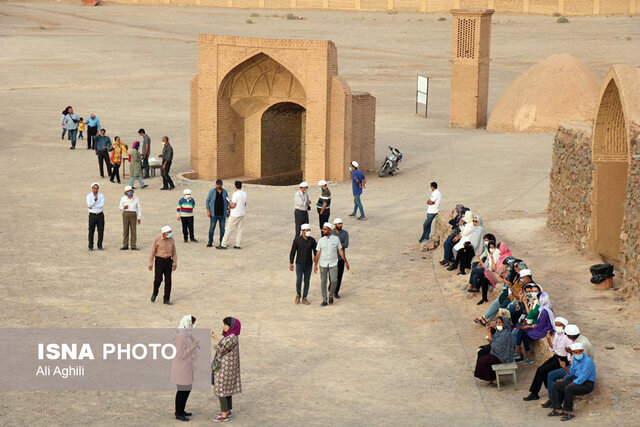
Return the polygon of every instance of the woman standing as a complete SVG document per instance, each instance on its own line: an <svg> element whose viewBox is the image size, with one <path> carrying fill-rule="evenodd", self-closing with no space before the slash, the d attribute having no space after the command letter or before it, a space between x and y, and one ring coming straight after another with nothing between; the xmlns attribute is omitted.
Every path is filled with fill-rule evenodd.
<svg viewBox="0 0 640 427"><path fill-rule="evenodd" d="M514 343L509 320L505 317L498 317L496 321L495 331L491 326L487 327L490 344L484 347L479 351L474 375L477 378L485 381L489 381L489 385L493 384L496 378L495 372L492 370L492 365L513 362L514 358Z"/></svg>
<svg viewBox="0 0 640 427"><path fill-rule="evenodd" d="M176 353L172 363L171 376L171 380L177 387L177 391L175 399L175 419L182 421L189 421L188 417L193 414L185 412L186 403L192 388L194 372L197 362L197 349L199 349L199 343L191 334L192 327L195 327L196 318L191 315L184 315L180 321L178 330L174 339L174 344L176 349Z"/></svg>
<svg viewBox="0 0 640 427"><path fill-rule="evenodd" d="M239 350L239 341L238 337L241 331L241 323L237 318L227 317L223 321L223 338L220 340L212 330L212 338L216 344L215 349L215 356L212 365L212 387L215 393L219 398L221 407L221 412L214 422L226 422L232 414L232 396L241 393L241 384Z"/></svg>
<svg viewBox="0 0 640 427"><path fill-rule="evenodd" d="M65 135L67 131L66 127L65 126L64 120L68 112L69 107L67 107L62 111L61 115L62 131L61 139L64 140Z"/></svg>
<svg viewBox="0 0 640 427"><path fill-rule="evenodd" d="M142 189L148 186L143 182L142 175L142 158L140 153L138 150L140 145L140 141L135 141L132 146L132 151L129 153L131 157L130 164L130 181L129 185L135 189L134 184L136 177Z"/></svg>
<svg viewBox="0 0 640 427"><path fill-rule="evenodd" d="M123 158L124 153L128 158L129 154L126 148L122 143L119 136L115 136L113 145L111 149L112 153L110 159L113 166L112 173L110 177L110 181L114 183L114 178L117 178L118 185L121 183L119 171L120 166Z"/></svg>

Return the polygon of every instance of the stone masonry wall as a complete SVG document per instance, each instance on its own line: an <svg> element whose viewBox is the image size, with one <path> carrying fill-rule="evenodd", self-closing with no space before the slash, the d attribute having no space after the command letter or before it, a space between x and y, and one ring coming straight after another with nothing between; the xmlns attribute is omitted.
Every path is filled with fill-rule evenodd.
<svg viewBox="0 0 640 427"><path fill-rule="evenodd" d="M633 156L640 156L640 124L636 123L632 123L630 133L631 147L631 160L629 170L629 177L627 187L627 198L625 204L625 214L622 226L621 239L620 261L625 270L623 278L624 287L628 289L640 290L640 158L637 159Z"/></svg>

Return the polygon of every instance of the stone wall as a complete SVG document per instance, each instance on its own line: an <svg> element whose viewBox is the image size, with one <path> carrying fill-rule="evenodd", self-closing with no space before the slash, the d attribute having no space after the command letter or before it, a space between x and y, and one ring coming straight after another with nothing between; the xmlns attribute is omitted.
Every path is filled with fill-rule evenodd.
<svg viewBox="0 0 640 427"><path fill-rule="evenodd" d="M547 224L550 229L559 233L578 249L582 251L587 250L590 223L592 211L591 200L593 167L591 150L592 132L592 124L579 122L565 122L560 124L554 140L552 167L550 175L550 192L548 209Z"/></svg>
<svg viewBox="0 0 640 427"><path fill-rule="evenodd" d="M558 13L566 15L636 15L640 9L640 0L105 0L109 2L128 4L177 6L220 7L258 9L316 9L362 11L390 11L432 13L449 13L451 9L470 8L485 8L494 9L499 13L551 14Z"/></svg>
<svg viewBox="0 0 640 427"><path fill-rule="evenodd" d="M640 123L631 123L630 130L630 136L631 160L629 168L629 177L627 187L627 196L625 204L625 214L622 226L620 256L620 261L625 270L623 281L625 288L630 289L640 290ZM633 158L637 155L639 158Z"/></svg>

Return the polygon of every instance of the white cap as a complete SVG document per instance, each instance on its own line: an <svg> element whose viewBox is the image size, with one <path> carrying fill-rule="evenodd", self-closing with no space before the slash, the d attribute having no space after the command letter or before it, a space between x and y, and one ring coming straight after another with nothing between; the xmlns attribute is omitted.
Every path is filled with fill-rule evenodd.
<svg viewBox="0 0 640 427"><path fill-rule="evenodd" d="M359 165L357 161L353 161L352 160L351 165L357 168Z"/></svg>
<svg viewBox="0 0 640 427"><path fill-rule="evenodd" d="M168 225L164 225L166 226L163 226L161 230L163 234L164 233L168 233L172 231L171 227Z"/></svg>
<svg viewBox="0 0 640 427"><path fill-rule="evenodd" d="M572 351L579 350L584 350L584 347L582 343L573 343L570 347L570 348Z"/></svg>
<svg viewBox="0 0 640 427"><path fill-rule="evenodd" d="M554 322L562 323L565 327L568 325L568 320L562 317L558 317L560 316L556 317L555 316Z"/></svg>
<svg viewBox="0 0 640 427"><path fill-rule="evenodd" d="M522 277L529 276L529 277L533 275L532 274L531 270L527 269L522 269L519 274L521 278Z"/></svg>
<svg viewBox="0 0 640 427"><path fill-rule="evenodd" d="M323 225L323 228L327 227L331 229L333 229L333 225L331 223L327 222L326 221Z"/></svg>
<svg viewBox="0 0 640 427"><path fill-rule="evenodd" d="M337 224L342 224L343 222L344 221L340 218L335 218L337 219L334 219L333 223L334 225Z"/></svg>
<svg viewBox="0 0 640 427"><path fill-rule="evenodd" d="M310 225L305 223L306 224L302 224L300 228L302 229L300 230L307 230L311 228Z"/></svg>
<svg viewBox="0 0 640 427"><path fill-rule="evenodd" d="M327 181L325 180L321 180L319 181L318 182L318 186L321 187L327 185Z"/></svg>
<svg viewBox="0 0 640 427"><path fill-rule="evenodd" d="M567 325L565 329L565 334L573 336L581 334L580 333L580 331L577 325L569 324L571 325Z"/></svg>
<svg viewBox="0 0 640 427"><path fill-rule="evenodd" d="M183 192L184 195L191 195L192 193L193 192L189 189L185 189Z"/></svg>
<svg viewBox="0 0 640 427"><path fill-rule="evenodd" d="M91 184L90 188L92 189L94 185L95 186L101 187L99 186L101 185L97 182L95 182Z"/></svg>
<svg viewBox="0 0 640 427"><path fill-rule="evenodd" d="M303 183L302 181L299 185L300 188L304 187L308 187L309 186L308 183L303 181Z"/></svg>

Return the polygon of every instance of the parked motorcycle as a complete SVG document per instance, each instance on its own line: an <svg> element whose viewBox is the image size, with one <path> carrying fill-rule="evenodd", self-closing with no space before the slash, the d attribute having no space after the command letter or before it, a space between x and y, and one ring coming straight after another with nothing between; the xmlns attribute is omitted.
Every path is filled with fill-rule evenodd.
<svg viewBox="0 0 640 427"><path fill-rule="evenodd" d="M387 175L393 175L399 170L398 166L403 157L403 153L399 150L390 146L389 147L390 151L380 169L379 173L379 177L383 177Z"/></svg>

